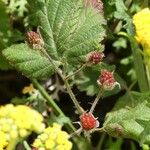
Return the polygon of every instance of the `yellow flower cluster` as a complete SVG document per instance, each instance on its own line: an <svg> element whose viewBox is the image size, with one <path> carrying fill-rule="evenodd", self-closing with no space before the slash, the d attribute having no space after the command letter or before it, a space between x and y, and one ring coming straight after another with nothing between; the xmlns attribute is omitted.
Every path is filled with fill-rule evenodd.
<svg viewBox="0 0 150 150"><path fill-rule="evenodd" d="M146 8L137 13L133 16L133 22L136 28L136 39L137 39L139 43L141 43L144 49L150 49L150 9L148 8ZM149 53L150 55L150 52Z"/></svg>
<svg viewBox="0 0 150 150"><path fill-rule="evenodd" d="M40 114L36 111L26 106L22 105L15 106L11 104L7 104L9 105L1 106L0 109L0 148L6 146L8 142L12 139L21 138L23 138L27 136L33 131L37 133L39 133L43 131L45 127L46 126L42 123L43 119L42 115Z"/></svg>
<svg viewBox="0 0 150 150"><path fill-rule="evenodd" d="M42 134L40 134L34 142L33 145L33 147L38 148L38 150L71 150L72 146L72 143L68 140L69 136L66 132L61 130L61 126L58 124L54 123L52 127L50 127L46 128Z"/></svg>
<svg viewBox="0 0 150 150"><path fill-rule="evenodd" d="M4 132L0 131L0 150L4 150L2 149L4 148L8 145L7 136Z"/></svg>

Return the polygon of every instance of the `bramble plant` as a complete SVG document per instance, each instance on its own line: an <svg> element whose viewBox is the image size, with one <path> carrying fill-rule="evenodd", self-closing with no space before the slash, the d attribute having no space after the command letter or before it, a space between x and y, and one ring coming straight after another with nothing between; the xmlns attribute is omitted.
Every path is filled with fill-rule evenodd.
<svg viewBox="0 0 150 150"><path fill-rule="evenodd" d="M27 19L23 23L23 27L27 28L24 39L22 33L18 32L18 40L10 41L14 34L11 30L11 26L7 26L2 35L0 34L2 46L0 68L5 70L10 69L15 69L20 72L32 82L28 87L24 87L22 91L24 95L23 98L13 98L10 104L0 107L0 150L12 150L19 149L20 146L27 150L69 150L73 149L78 150L98 150L105 149L120 150L123 142L123 138L131 139L137 142L131 142L133 150L136 149L136 144L138 143L144 150L149 149L150 139L150 133L149 129L150 121L150 92L150 65L149 61L150 41L150 8L141 9L139 1L135 2L127 0L110 0L106 1L96 0L31 0L16 1L12 0L5 5L1 0L0 5L7 12L3 11L3 16L12 15L17 15L18 20L23 17ZM119 50L122 44L122 41L130 43L131 54L126 58L121 60L122 63L130 66L129 71L132 78L128 81L120 76L126 76L128 73L121 74L117 66L110 64L104 51L107 46L107 40L114 39L119 36L114 45ZM116 93L117 97L119 92L120 94L112 110L106 114L104 121L100 118L96 108L100 100L107 98L112 98ZM72 108L77 118L71 118L59 104L52 97L58 97L59 90L68 94L73 105ZM85 92L92 99L90 107L86 108L83 102L76 94L74 87L78 88L79 92ZM48 79L52 80L56 77L56 84L51 87L55 93L49 94L48 90L42 83L48 83ZM93 133L100 134L97 146L94 146L92 139ZM111 137L106 141L106 133ZM118 138L114 143L112 137ZM129 62L129 58L131 58L133 65ZM0 24L0 31L4 29ZM8 25L8 17L5 21ZM11 36L7 35L10 30ZM145 0L143 4L148 5Z"/></svg>

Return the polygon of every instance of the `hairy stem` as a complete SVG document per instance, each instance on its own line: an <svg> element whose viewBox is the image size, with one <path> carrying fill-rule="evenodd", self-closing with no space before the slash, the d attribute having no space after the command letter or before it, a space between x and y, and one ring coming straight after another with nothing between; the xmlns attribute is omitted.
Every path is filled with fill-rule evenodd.
<svg viewBox="0 0 150 150"><path fill-rule="evenodd" d="M81 107L74 94L72 91L70 86L68 82L63 75L60 70L55 64L52 59L48 54L45 49L44 51L43 49L43 52L47 57L53 66L55 70L59 75L64 82L65 85L67 89L68 93L70 96L79 114L82 114L84 111L82 107Z"/></svg>
<svg viewBox="0 0 150 150"><path fill-rule="evenodd" d="M102 135L101 136L98 144L97 147L98 150L102 150L103 143L106 137L106 133L102 133Z"/></svg>
<svg viewBox="0 0 150 150"><path fill-rule="evenodd" d="M67 80L64 80L64 82L66 86L68 92L77 110L79 114L80 115L84 113L84 110L83 109L78 102L75 96L72 91L70 86Z"/></svg>
<svg viewBox="0 0 150 150"><path fill-rule="evenodd" d="M61 70L56 66L58 65L55 65L54 61L53 63L53 60L49 55L45 49L43 49L42 53L43 51L43 53L48 59L53 66L55 70L59 75L62 79L63 81L64 79L64 77L62 73L61 74Z"/></svg>
<svg viewBox="0 0 150 150"><path fill-rule="evenodd" d="M101 87L100 89L91 107L90 111L92 114L100 98L102 97L103 93L103 89Z"/></svg>
<svg viewBox="0 0 150 150"><path fill-rule="evenodd" d="M86 63L82 65L75 71L75 72L65 77L66 80L80 72L81 70L85 68L87 64Z"/></svg>
<svg viewBox="0 0 150 150"><path fill-rule="evenodd" d="M32 82L39 91L43 97L47 100L47 102L53 109L56 114L56 115L60 115L64 117L66 117L64 113L62 111L54 101L49 95L44 88L40 85L36 79L31 79ZM71 122L70 122L66 124L66 128L67 127L69 131L75 131L75 129L73 125L72 126Z"/></svg>

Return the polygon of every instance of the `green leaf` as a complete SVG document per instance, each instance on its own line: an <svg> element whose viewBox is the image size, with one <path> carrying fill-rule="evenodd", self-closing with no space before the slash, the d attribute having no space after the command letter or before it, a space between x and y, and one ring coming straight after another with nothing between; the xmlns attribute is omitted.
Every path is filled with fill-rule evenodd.
<svg viewBox="0 0 150 150"><path fill-rule="evenodd" d="M128 33L128 34L133 36L135 31L133 26L132 19L128 13L127 9L123 1L121 0L116 0L115 2L116 8L116 12L115 10L114 16L115 18L120 19L126 22L125 26L124 26Z"/></svg>
<svg viewBox="0 0 150 150"><path fill-rule="evenodd" d="M24 105L28 102L27 98L22 97L24 98L17 97L15 97L11 99L11 103L15 104L16 105Z"/></svg>
<svg viewBox="0 0 150 150"><path fill-rule="evenodd" d="M99 89L99 87L97 83L97 80L99 76L100 72L97 68L96 70L95 67L89 67L85 69L78 75L80 76L77 76L75 81L80 91L86 91L86 94L89 95L93 96L94 95L97 93L98 93Z"/></svg>
<svg viewBox="0 0 150 150"><path fill-rule="evenodd" d="M117 110L121 108L128 107L134 107L141 103L141 102L148 101L150 104L150 94L149 92L145 93L142 93L133 91L130 91L126 93L126 94L119 98L113 109L113 110Z"/></svg>
<svg viewBox="0 0 150 150"><path fill-rule="evenodd" d="M25 75L30 78L44 78L49 76L53 74L54 72L54 70L51 64L48 59L42 52L38 50L34 50L29 48L28 45L24 44L18 44L16 45L12 45L11 47L7 48L3 51L3 55L9 60L10 64L11 64L15 67Z"/></svg>
<svg viewBox="0 0 150 150"><path fill-rule="evenodd" d="M8 16L6 13L6 8L3 2L1 0L0 3L0 21L1 19L0 28L0 69L2 70L6 70L12 67L10 67L10 66L2 55L2 49L3 49L5 48L7 44L6 39L8 38L7 35L8 37L8 32L10 29L9 17Z"/></svg>
<svg viewBox="0 0 150 150"><path fill-rule="evenodd" d="M10 14L17 15L14 17L23 17L24 16L24 12L25 14L28 10L27 9L27 0L10 0L12 1L6 0L1 0L4 1L7 5L7 12Z"/></svg>
<svg viewBox="0 0 150 150"><path fill-rule="evenodd" d="M102 26L105 22L105 21L102 16L102 14L98 13L95 9L90 6L85 7L85 6L81 0L46 0L47 1L42 0L38 0L35 2L28 0L29 4L31 4L31 9L34 8L35 16L35 17L40 28L41 34L44 40L46 49L51 57L59 59L65 58L69 63L73 65L77 63L78 64L84 60L83 56L87 55L89 52L94 50L98 47L101 48L100 42L102 41L105 34L105 30ZM33 2L34 4L36 6L33 6Z"/></svg>
<svg viewBox="0 0 150 150"><path fill-rule="evenodd" d="M150 140L150 120L146 121L142 120L137 120L138 123L141 124L141 125L144 129L141 133L139 137L140 144L141 146L148 140Z"/></svg>
<svg viewBox="0 0 150 150"><path fill-rule="evenodd" d="M53 124L55 122L56 122L61 125L63 126L64 124L71 123L71 119L70 121L69 117L64 116L60 115L59 116L51 115L52 116L48 119L50 120L49 123L51 122Z"/></svg>
<svg viewBox="0 0 150 150"><path fill-rule="evenodd" d="M112 136L117 137L130 138L135 140L139 142L140 142L140 138L141 134L143 131L144 130L143 123L142 123L136 120L150 121L150 108L147 102L145 101L141 103L134 107L128 107L124 108L114 111L111 112L106 115L106 118L104 124L104 128L106 132ZM150 135L147 135L146 138L145 143L150 143Z"/></svg>
<svg viewBox="0 0 150 150"><path fill-rule="evenodd" d="M8 15L6 13L6 9L5 5L1 0L0 3L0 17L1 21L0 26L0 32L3 32L3 34L6 34L8 30L9 28L10 30L10 25Z"/></svg>

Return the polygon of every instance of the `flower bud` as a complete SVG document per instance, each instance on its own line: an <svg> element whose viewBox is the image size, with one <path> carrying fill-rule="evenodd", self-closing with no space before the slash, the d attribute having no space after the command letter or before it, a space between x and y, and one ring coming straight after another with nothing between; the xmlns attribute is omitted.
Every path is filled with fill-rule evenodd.
<svg viewBox="0 0 150 150"><path fill-rule="evenodd" d="M104 57L104 53L95 51L94 51L90 53L89 52L88 61L89 62L95 64L96 64L100 63L103 59Z"/></svg>
<svg viewBox="0 0 150 150"><path fill-rule="evenodd" d="M36 32L32 31L29 31L28 33L27 31L26 38L29 45L30 46L32 47L30 48L37 49L42 49L44 45L44 42L40 36L40 34Z"/></svg>
<svg viewBox="0 0 150 150"><path fill-rule="evenodd" d="M113 88L117 85L119 85L120 88L120 84L117 82L116 81L114 78L114 72L110 72L107 70L101 70L101 74L98 80L97 81L100 86L102 86L104 90L110 90L115 89Z"/></svg>

